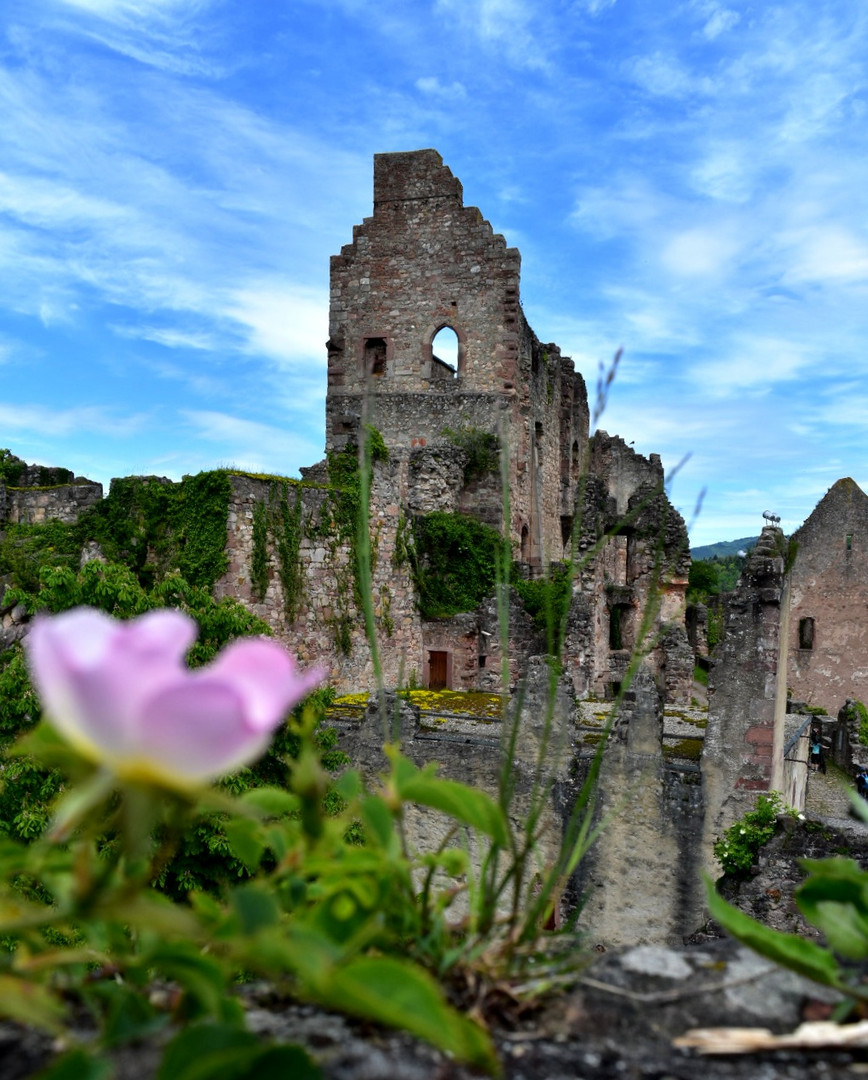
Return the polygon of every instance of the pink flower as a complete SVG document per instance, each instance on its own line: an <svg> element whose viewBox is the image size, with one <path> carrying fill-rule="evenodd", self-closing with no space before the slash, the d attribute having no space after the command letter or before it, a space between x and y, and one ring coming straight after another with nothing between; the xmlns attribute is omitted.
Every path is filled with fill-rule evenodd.
<svg viewBox="0 0 868 1080"><path fill-rule="evenodd" d="M193 671L185 667L184 656L198 634L194 620L176 610L160 609L123 623L90 608L79 608L59 615L36 618L26 643L32 678L53 726L87 758L110 767L120 778L153 780L172 787L186 788L233 771L261 756L288 710L324 679L322 670L298 673L291 655L279 644L265 638L243 638L227 646L210 665Z"/></svg>

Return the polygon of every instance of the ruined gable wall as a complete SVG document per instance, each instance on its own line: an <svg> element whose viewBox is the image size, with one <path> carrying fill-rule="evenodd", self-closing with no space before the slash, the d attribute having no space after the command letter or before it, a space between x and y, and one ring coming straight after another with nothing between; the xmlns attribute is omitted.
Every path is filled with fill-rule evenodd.
<svg viewBox="0 0 868 1080"><path fill-rule="evenodd" d="M554 345L541 346L523 315L519 298L520 257L473 207L464 207L462 187L434 149L374 156L374 214L353 230L353 241L332 259L326 442L328 450L356 441L360 423L373 423L390 447L409 449L443 443L445 428L470 427L497 434L508 452L512 517L509 523L518 554L537 568L563 556L562 507L572 505L578 467L570 471L571 460L580 458L587 438L587 401L584 383ZM459 339L458 374L451 379L434 360L431 341L442 327L452 327ZM460 510L499 525L490 490L464 492Z"/></svg>
<svg viewBox="0 0 868 1080"><path fill-rule="evenodd" d="M793 538L799 545L790 576L791 607L789 639L788 682L795 697L822 708L834 717L848 697L868 702L868 624L864 618L868 605L868 498L852 479L841 479L829 491ZM800 641L800 625L804 619L813 619L812 648L801 647L807 642Z"/></svg>

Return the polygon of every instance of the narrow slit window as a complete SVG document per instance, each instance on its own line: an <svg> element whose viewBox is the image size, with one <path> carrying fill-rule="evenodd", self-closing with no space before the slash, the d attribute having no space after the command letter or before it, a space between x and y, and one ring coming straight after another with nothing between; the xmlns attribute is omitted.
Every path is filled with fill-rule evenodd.
<svg viewBox="0 0 868 1080"><path fill-rule="evenodd" d="M365 369L368 374L380 377L386 373L386 341L381 338L368 338L365 343Z"/></svg>
<svg viewBox="0 0 868 1080"><path fill-rule="evenodd" d="M805 650L812 650L814 642L814 617L806 617L799 620L799 648Z"/></svg>
<svg viewBox="0 0 868 1080"><path fill-rule="evenodd" d="M620 604L616 604L610 609L609 626L609 646L611 650L618 651L624 649L624 628L626 607Z"/></svg>

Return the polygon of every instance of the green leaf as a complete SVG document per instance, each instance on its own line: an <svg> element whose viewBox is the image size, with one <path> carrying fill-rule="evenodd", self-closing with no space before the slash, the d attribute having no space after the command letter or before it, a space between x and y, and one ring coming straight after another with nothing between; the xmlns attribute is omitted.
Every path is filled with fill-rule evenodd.
<svg viewBox="0 0 868 1080"><path fill-rule="evenodd" d="M407 759L397 753L393 754L395 780L398 793L402 800L413 802L439 810L461 822L486 834L502 847L508 847L510 843L508 826L501 807L492 799L481 791L458 782L439 778L433 775L437 765L429 766L420 771Z"/></svg>
<svg viewBox="0 0 868 1080"><path fill-rule="evenodd" d="M363 790L360 774L355 770L347 770L335 781L334 788L341 797L347 801L350 801L360 796Z"/></svg>
<svg viewBox="0 0 868 1080"><path fill-rule="evenodd" d="M783 966L822 984L842 988L841 973L832 953L809 940L796 935L772 930L756 921L726 902L717 892L711 879L706 876L707 900L711 916L736 938L756 951Z"/></svg>
<svg viewBox="0 0 868 1080"><path fill-rule="evenodd" d="M280 912L276 899L272 893L254 885L244 885L233 890L230 896L231 904L240 921L240 932L245 935L251 935L264 928L275 925L280 917Z"/></svg>
<svg viewBox="0 0 868 1080"><path fill-rule="evenodd" d="M89 1053L80 1048L76 1048L55 1059L46 1069L38 1073L35 1080L109 1080L113 1070L110 1062Z"/></svg>
<svg viewBox="0 0 868 1080"><path fill-rule="evenodd" d="M381 847L388 848L395 835L393 818L391 812L383 799L377 796L369 796L362 801L361 808L363 822L373 838L379 843Z"/></svg>
<svg viewBox="0 0 868 1080"><path fill-rule="evenodd" d="M321 1072L302 1048L296 1046L263 1044L262 1040L252 1033L240 1029L217 1024L204 1024L186 1028L168 1045L155 1080L291 1080L321 1080Z"/></svg>
<svg viewBox="0 0 868 1080"><path fill-rule="evenodd" d="M0 975L0 1014L18 1022L35 1026L55 1034L62 1030L62 1021L65 1015L65 1008L52 992L42 985L9 975Z"/></svg>
<svg viewBox="0 0 868 1080"><path fill-rule="evenodd" d="M226 980L220 964L210 957L203 954L196 946L186 942L161 942L149 952L143 960L146 966L175 981L211 1015L220 1015L226 987Z"/></svg>
<svg viewBox="0 0 868 1080"><path fill-rule="evenodd" d="M360 957L333 969L319 993L321 1003L408 1031L451 1053L461 1060L493 1072L498 1072L498 1064L492 1043L486 1033L473 1022L463 1017L447 1003L438 984L424 971L408 962L388 957Z"/></svg>
<svg viewBox="0 0 868 1080"><path fill-rule="evenodd" d="M251 1062L249 1070L238 1080L322 1080L323 1074L301 1046L283 1044L269 1046L259 1052Z"/></svg>
<svg viewBox="0 0 868 1080"><path fill-rule="evenodd" d="M299 798L292 793L278 788L270 787L259 787L246 792L240 799L241 803L262 812L265 816L278 817L297 810L299 805Z"/></svg>
<svg viewBox="0 0 868 1080"><path fill-rule="evenodd" d="M242 862L246 869L252 873L257 870L265 849L258 823L247 818L234 818L225 822L223 826L232 853Z"/></svg>
<svg viewBox="0 0 868 1080"><path fill-rule="evenodd" d="M809 872L809 877L796 893L796 901L800 909L811 922L824 933L833 949L851 959L864 959L868 955L868 875L852 859L834 858L823 860L804 860L802 864Z"/></svg>
<svg viewBox="0 0 868 1080"><path fill-rule="evenodd" d="M105 981L94 984L87 989L87 996L104 1003L105 1007L101 1041L103 1045L109 1047L146 1037L165 1026L169 1016L158 1012L141 992L125 984L120 984L113 981Z"/></svg>

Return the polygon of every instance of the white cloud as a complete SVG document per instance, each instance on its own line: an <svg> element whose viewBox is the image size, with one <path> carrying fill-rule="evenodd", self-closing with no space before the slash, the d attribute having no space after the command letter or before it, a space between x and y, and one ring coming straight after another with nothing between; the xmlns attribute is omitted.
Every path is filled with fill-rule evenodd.
<svg viewBox="0 0 868 1080"><path fill-rule="evenodd" d="M731 9L710 5L709 17L703 28L703 35L709 40L713 40L734 27L740 20L740 14Z"/></svg>
<svg viewBox="0 0 868 1080"><path fill-rule="evenodd" d="M693 363L688 370L692 382L710 395L726 397L739 394L744 391L767 393L774 384L791 381L799 377L814 358L801 343L788 340L757 336L750 338L736 338L718 347L719 357L709 361L699 360Z"/></svg>
<svg viewBox="0 0 868 1080"><path fill-rule="evenodd" d="M466 97L466 89L460 82L454 81L449 84L443 84L437 76L429 76L417 79L415 83L416 88L424 94L451 100L458 100Z"/></svg>
<svg viewBox="0 0 868 1080"><path fill-rule="evenodd" d="M821 225L795 233L783 234L780 238L784 246L790 248L792 260L784 275L787 281L795 282L844 284L849 283L868 283L868 242L855 235L843 225L830 224L825 227Z"/></svg>
<svg viewBox="0 0 868 1080"><path fill-rule="evenodd" d="M719 274L731 263L739 250L742 240L731 226L722 225L715 227L695 227L679 233L670 240L661 253L662 264L672 273L679 275L696 276L709 276Z"/></svg>
<svg viewBox="0 0 868 1080"><path fill-rule="evenodd" d="M746 203L755 192L756 150L750 147L743 141L713 144L699 162L690 169L690 178L696 190L700 193L722 201L738 204Z"/></svg>
<svg viewBox="0 0 868 1080"><path fill-rule="evenodd" d="M705 75L695 76L673 55L667 55L659 50L649 55L633 57L624 64L624 70L629 78L652 95L660 97L683 98L689 96L710 94L716 89L711 78Z"/></svg>
<svg viewBox="0 0 868 1080"><path fill-rule="evenodd" d="M182 410L181 415L196 431L199 437L220 445L223 462L253 471L285 473L296 468L298 463L311 464L321 456L322 447L295 432L289 432L285 428L248 420L222 412L202 410Z"/></svg>
<svg viewBox="0 0 868 1080"><path fill-rule="evenodd" d="M213 0L54 0L57 10L72 9L66 28L120 54L152 67L182 74L218 75L224 73L225 65L216 63L206 55L209 42L200 21L201 15L213 4Z"/></svg>
<svg viewBox="0 0 868 1080"><path fill-rule="evenodd" d="M141 413L118 416L117 411L99 406L82 406L55 410L38 405L6 404L0 401L0 425L10 431L30 433L39 436L59 436L76 435L81 433L122 436L132 436L147 424L148 417Z"/></svg>
<svg viewBox="0 0 868 1080"><path fill-rule="evenodd" d="M110 324L108 328L121 337L151 341L171 349L190 349L208 351L216 351L221 348L226 349L226 343L211 333L186 331L178 328L162 328L146 326L125 326L118 324Z"/></svg>
<svg viewBox="0 0 868 1080"><path fill-rule="evenodd" d="M581 6L593 17L594 17L614 7L618 0L582 0Z"/></svg>
<svg viewBox="0 0 868 1080"><path fill-rule="evenodd" d="M283 365L305 364L324 369L326 362L325 342L328 335L328 296L326 292L311 288L301 288L291 283L272 279L250 284L232 294L225 313L245 327L248 351L263 353Z"/></svg>
<svg viewBox="0 0 868 1080"><path fill-rule="evenodd" d="M454 23L458 22L466 32L475 34L487 45L501 50L501 55L517 66L530 69L544 69L548 63L548 58L543 52L540 36L536 34L532 25L535 16L539 14L526 0L435 0L435 11Z"/></svg>

